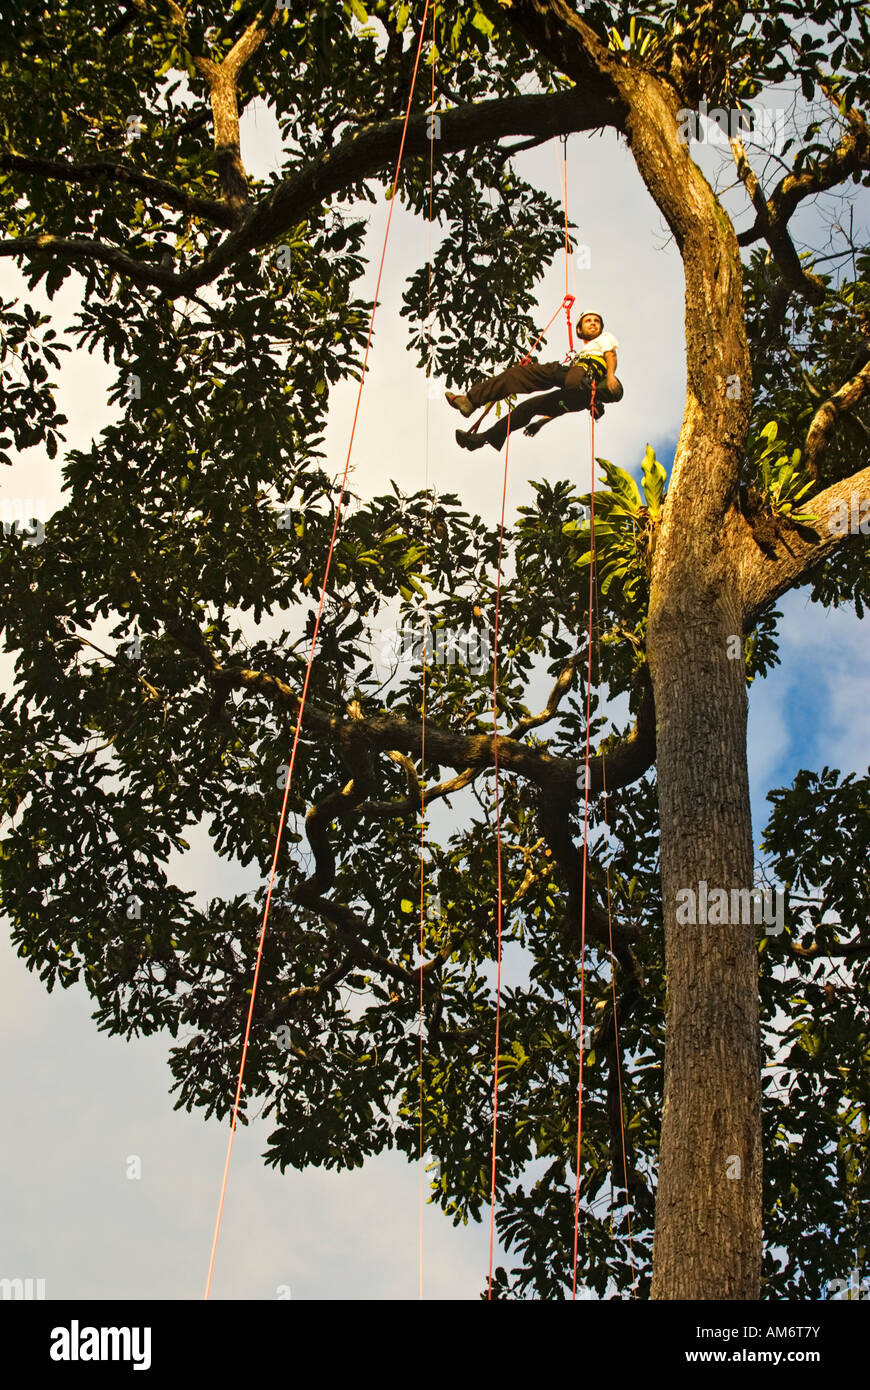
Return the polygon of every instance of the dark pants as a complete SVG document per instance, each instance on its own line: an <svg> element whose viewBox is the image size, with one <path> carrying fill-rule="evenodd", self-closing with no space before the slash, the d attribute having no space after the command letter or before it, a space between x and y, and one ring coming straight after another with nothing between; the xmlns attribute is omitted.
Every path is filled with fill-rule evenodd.
<svg viewBox="0 0 870 1390"><path fill-rule="evenodd" d="M467 396L475 407L519 393L538 391L547 385L559 388L544 395L538 395L516 407L479 436L499 450L503 447L509 429L513 432L524 427L537 415L556 416L561 413L581 411L590 407L592 377L581 363L567 365L555 362L546 364L534 363L513 366L497 376L485 379L468 389ZM620 383L618 394L610 391L602 381L597 383L595 395L596 402L603 403L621 400L624 392Z"/></svg>

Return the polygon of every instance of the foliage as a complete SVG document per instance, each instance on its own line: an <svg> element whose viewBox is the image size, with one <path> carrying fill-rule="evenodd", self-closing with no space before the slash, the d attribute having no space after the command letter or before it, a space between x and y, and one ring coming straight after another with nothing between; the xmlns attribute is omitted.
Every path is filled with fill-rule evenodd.
<svg viewBox="0 0 870 1390"><path fill-rule="evenodd" d="M20 450L42 440L53 458L61 432L49 372L73 346L110 364L115 422L63 459L64 502L37 548L12 533L0 548L0 595L14 680L0 701L3 834L0 887L18 953L48 987L85 986L100 1029L128 1037L168 1031L177 1106L228 1115L295 710L274 691L301 688L339 496L323 441L332 387L359 378L370 303L361 295L369 211L389 192L387 172L350 180L285 237L290 265L271 247L242 255L198 298L173 301L95 260L77 260L83 301L62 334L30 307L2 302L0 430ZM353 1167L392 1146L416 1158L419 1086L418 941L436 964L427 987L423 1130L426 1154L441 1161L431 1196L456 1223L482 1217L489 1195L497 876L491 775L426 810L425 917L420 923L420 822L406 767L373 743L355 749L303 728L257 1002L241 1120L261 1108L272 1124L265 1160L276 1167ZM867 782L823 772L777 791L764 845L793 898L786 940L758 943L768 1049L782 1094L767 1107L768 1292L777 1297L815 1297L860 1240L866 1197L866 963L844 962L829 995L818 964L785 949L808 939L837 948L841 932L820 922L828 910L857 935L867 859ZM586 737L585 674L592 640L591 749L607 753L628 733L642 702L650 561L666 498L664 468L648 447L639 478L601 459L606 487L595 492L596 599L588 612L589 504L567 480L542 481L506 539L499 607L499 728L505 735L543 708L542 694L573 663L554 717L521 735L532 751L574 761ZM542 832L548 792L502 771L504 940L509 979L503 1000L497 1229L515 1264L497 1274L497 1296L564 1297L571 1279L579 1008L577 896ZM24 150L71 163L119 161L205 200L220 196L204 80L189 53L203 43L222 58L254 15L252 5L190 4L186 42L165 7L89 3L13 7L0 39L0 152ZM587 949L584 1012L600 1036L585 1056L580 1255L583 1282L598 1295L647 1295L662 1089L664 972L656 781L651 774L589 806L591 893L624 928L644 989L619 1015L619 1071L605 1026L626 973L602 940ZM408 495L396 484L385 496L345 501L308 699L325 720L420 721L425 672L383 657L385 627L493 633L499 535L455 496ZM519 176L504 145L490 139L439 159L433 209L441 234L431 263L410 274L401 309L416 361L454 385L526 346L537 280L562 241L561 208ZM867 7L818 3L810 20L795 6L642 4L589 4L582 18L631 64L669 75L682 100L742 101L793 71L810 100L830 45L836 98L867 105ZM293 4L240 77L240 105L267 99L286 142L281 170L249 186L262 199L302 161L334 152L345 133L394 117L407 93L416 20L404 2ZM796 454L818 399L842 381L870 310L870 257L862 251L813 310L788 293L757 251L746 257L746 310L757 396L744 476L794 521L808 501ZM224 244L224 229L119 181L69 187L61 178L0 171L5 235L98 239L133 256L185 269ZM436 101L439 108L567 86L489 2L438 10ZM492 735L492 665L430 664L425 673L426 725L459 737ZM320 898L354 916L352 931L303 894L314 868L304 830L310 808L325 805L335 876ZM854 548L819 567L812 597L825 604L868 601L868 562ZM240 892L204 902L179 885L192 841L238 868ZM847 476L868 423L866 405L843 425L825 461L826 477ZM776 664L776 612L768 610L745 640L748 681ZM409 157L398 195L415 214L428 215L428 158ZM26 279L53 297L73 268L68 258L32 256ZM820 895L812 930L801 922L795 890ZM564 826L578 841L582 800L564 798ZM818 158L817 128L794 154L798 171ZM366 800L341 799L351 781L374 781ZM9 353L17 353L26 381L11 383ZM139 114L144 132L128 140L128 119ZM615 1114L625 1113L626 1166Z"/></svg>
<svg viewBox="0 0 870 1390"><path fill-rule="evenodd" d="M765 1179L768 1195L766 1223L768 1250L765 1262L766 1296L782 1300L824 1297L824 1271L838 1270L842 1279L866 1264L866 1211L870 1190L870 1143L868 1139L870 1036L868 1001L868 960L848 951L866 928L866 904L870 889L870 777L845 776L825 767L820 774L799 772L791 788L771 791L772 812L761 845L770 855L770 869L787 890L786 934L761 942L762 1007L769 1022L770 1063L765 1095ZM811 954L788 959L791 947Z"/></svg>
<svg viewBox="0 0 870 1390"><path fill-rule="evenodd" d="M57 413L49 381L49 367L60 367L59 351L70 351L69 345L55 342L57 332L49 327L38 340L37 333L50 319L25 305L21 314L14 313L14 301L0 302L0 394L0 462L11 466L12 460L6 451L13 446L18 451L43 442L50 458L56 457L61 439L60 427L68 421Z"/></svg>
<svg viewBox="0 0 870 1390"><path fill-rule="evenodd" d="M799 470L801 451L796 449L789 455L781 452L783 445L777 438L778 426L776 420L768 422L760 431L759 446L762 440L766 441L755 460L762 492L772 512L789 518L793 523L810 523L819 519L812 514L796 510L797 505L803 497L815 487L815 481Z"/></svg>
<svg viewBox="0 0 870 1390"><path fill-rule="evenodd" d="M615 610L625 622L630 622L638 637L643 636L643 620L648 604L648 576L656 529L665 497L664 488L666 472L648 445L642 466L642 482L643 496L629 473L606 460L598 459L610 489L596 489L594 496L587 494L582 500L589 514L580 527L585 537L591 536L593 504L595 512L595 558L601 596L607 595L613 583L619 581L619 594L613 600ZM583 551L575 562L579 569L588 568L594 559L591 548ZM578 529L576 523L568 523L565 531L570 534Z"/></svg>

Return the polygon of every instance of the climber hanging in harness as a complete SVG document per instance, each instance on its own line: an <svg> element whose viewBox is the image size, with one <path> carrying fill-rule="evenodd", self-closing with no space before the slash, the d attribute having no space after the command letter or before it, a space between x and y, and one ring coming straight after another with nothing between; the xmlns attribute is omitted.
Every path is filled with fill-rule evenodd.
<svg viewBox="0 0 870 1390"><path fill-rule="evenodd" d="M446 400L467 418L479 407L515 394L539 391L544 387L558 388L521 403L484 432L456 430L456 438L461 448L474 450L488 444L501 451L508 433L523 427L526 435L533 436L549 421L565 413L589 409L592 402L592 383L595 382L595 419L604 413L604 402L619 402L625 392L616 375L618 341L604 330L603 319L598 313L584 310L577 323L577 331L584 344L569 363L554 362L543 364L530 360L511 367L499 375L478 381L463 395L446 392Z"/></svg>

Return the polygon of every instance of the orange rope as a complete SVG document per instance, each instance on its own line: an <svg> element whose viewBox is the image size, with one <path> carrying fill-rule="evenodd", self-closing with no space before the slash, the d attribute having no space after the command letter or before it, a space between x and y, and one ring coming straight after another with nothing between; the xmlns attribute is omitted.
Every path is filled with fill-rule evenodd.
<svg viewBox="0 0 870 1390"><path fill-rule="evenodd" d="M424 1132L424 981L423 968L425 945L426 884L425 873L425 753L427 670L428 598L424 594L423 658L421 716L421 770L420 774L421 798L420 847L420 914L419 1041L419 1109L418 1132L419 1192L419 1230L418 1234L419 1300L423 1299ZM430 142L427 289L427 383L431 382L432 247L434 196L434 130ZM427 553L431 535L431 499L429 495L429 458L431 398L427 388L426 423L424 463L424 488L427 498L425 537ZM435 93L436 10L433 6L432 18L431 107L434 115Z"/></svg>
<svg viewBox="0 0 870 1390"><path fill-rule="evenodd" d="M500 794L498 750L498 633L505 516L510 436L510 412L508 412L505 444L505 459L499 542L493 642L493 751L495 790L497 871L497 967L495 1048L493 1102L493 1133L492 1144L488 1298L492 1299L492 1288L497 1148L501 976L503 915L503 895L500 814ZM541 340L562 309L561 304L522 361L527 363L534 348ZM475 430L494 403L490 403L470 432Z"/></svg>
<svg viewBox="0 0 870 1390"><path fill-rule="evenodd" d="M209 1298L222 1219L230 1163L236 1127L266 929L301 727L337 533L339 525L367 366L392 217L395 205L397 188L430 0L426 0L392 188L392 193L383 244L345 466L321 588L321 592L298 711L286 784L277 833L258 945L255 968L245 1029L240 1067L233 1108L231 1125L205 1292L205 1300Z"/></svg>
<svg viewBox="0 0 870 1390"><path fill-rule="evenodd" d="M568 182L567 167L567 136L562 136L563 150L563 191L565 234L565 298L564 302L567 324L569 344L569 352L573 352L573 333L571 321L571 309L575 300L569 290L569 265L570 261L568 219L568 203L567 186Z"/></svg>
<svg viewBox="0 0 870 1390"><path fill-rule="evenodd" d="M503 899L498 748L498 634L501 580L510 434L510 416L509 412L505 445L505 460L499 543L493 646L493 711L494 723L493 746L495 790L497 869L497 976L493 1119L488 1293L488 1300L492 1298L497 1141L501 980L502 954Z"/></svg>
<svg viewBox="0 0 870 1390"><path fill-rule="evenodd" d="M621 1051L619 1043L617 998L616 993L616 965L612 933L612 899L609 856L606 863L607 908L614 1028L614 1046L616 1063L620 1114L620 1124L628 1233L629 1264L631 1269L633 1298L637 1298L636 1276L633 1258L633 1241L627 1169L627 1156L621 1059ZM602 789L604 822L609 835L609 826L607 805L606 756L602 753ZM602 671L599 623L596 629L596 650L598 670L598 686L602 684ZM599 610L596 581L596 615ZM611 1179L611 1204L612 1200L612 1183Z"/></svg>
<svg viewBox="0 0 870 1390"><path fill-rule="evenodd" d="M614 1029L614 1048L616 1061L620 1114L620 1122L628 1237L629 1259L632 1281L633 1298L637 1299L636 1276L634 1267L630 1196L628 1182L623 1090L622 1083L621 1052L619 1042L617 1004L615 979L616 967L613 947L610 876L610 863L609 858L606 867L609 944L610 950ZM606 779L604 768L605 761L602 757L602 766L605 824L607 824Z"/></svg>
<svg viewBox="0 0 870 1390"><path fill-rule="evenodd" d="M588 665L587 669L583 847L581 893L581 934L580 965L581 983L579 1064L575 1204L575 1219L572 1300L576 1299L579 1234L579 1196L581 1167L584 1019L585 995L585 943L588 840L589 778L592 667L594 579L595 555L594 507L595 472L594 435L596 382L593 376L592 382L590 412L591 428L590 538L589 630L588 635Z"/></svg>
<svg viewBox="0 0 870 1390"><path fill-rule="evenodd" d="M586 737L584 812L584 838L581 919L581 992L578 1106L577 1179L575 1193L575 1229L573 1287L572 1298L576 1298L579 1227L579 1193L582 1132L582 1094L585 975L584 970L588 824L590 692L591 688L591 661L593 638L593 607L597 612L597 563L595 551L594 516L595 455L594 451L595 395L596 384L593 378L591 404L590 564L590 587L589 656L587 676ZM628 1231L629 1259L632 1276L633 1295L637 1298L627 1171L627 1159L621 1062L619 1043L615 976L616 966L612 935L612 907L609 859L606 868L608 922L614 1023L614 1038L620 1110L620 1122ZM602 787L604 798L604 818L607 825L606 759L602 756ZM600 642L596 636L599 685L601 681L601 663Z"/></svg>
<svg viewBox="0 0 870 1390"><path fill-rule="evenodd" d="M562 137L565 152L564 157L563 186L565 232L565 297L544 328L538 335L524 357L519 360L521 364L528 364L538 344L542 341L563 308L566 318L569 348L567 354L572 354L574 350L573 329L571 319L571 312L577 298L569 291L569 268L570 264L567 191L567 137ZM469 428L468 433L475 434L495 403L490 401L485 406L480 416Z"/></svg>
<svg viewBox="0 0 870 1390"><path fill-rule="evenodd" d="M496 1012L491 1183L488 1295L491 1301L494 1246L495 1192L496 1184L501 979L503 920L503 891L500 816L500 793L498 751L498 632L510 434L510 415L509 411L505 444L505 463L500 526L493 645L493 715L494 719L493 750L495 794L497 866L497 959ZM565 169L565 257L566 295L521 362L528 363L535 348L544 337L561 311L565 310L568 328L569 352L573 352L573 338L570 315L575 299L568 291L569 255L567 208L567 155ZM469 432L474 433L491 407L491 402ZM587 759L588 755L588 720L587 716ZM576 1267L576 1240L575 1236L575 1271ZM592 402L594 407L594 380Z"/></svg>
<svg viewBox="0 0 870 1390"><path fill-rule="evenodd" d="M565 293L567 298L569 294L569 262L570 258L569 247L568 209L567 186L567 136L562 136L563 152L563 192L565 235Z"/></svg>

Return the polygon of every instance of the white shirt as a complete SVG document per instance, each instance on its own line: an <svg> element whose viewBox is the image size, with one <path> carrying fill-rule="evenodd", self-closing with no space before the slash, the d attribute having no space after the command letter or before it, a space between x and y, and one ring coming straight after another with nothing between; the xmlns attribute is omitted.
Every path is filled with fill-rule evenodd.
<svg viewBox="0 0 870 1390"><path fill-rule="evenodd" d="M587 341L579 339L580 345L575 356L581 357L594 354L601 356L608 351L617 351L619 344L615 337L606 331L602 331L597 337Z"/></svg>

